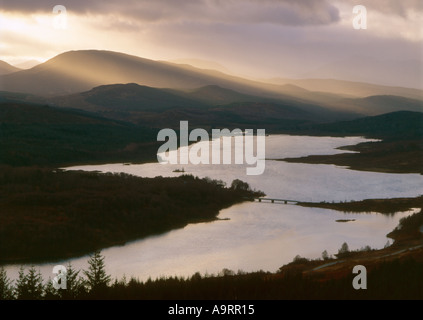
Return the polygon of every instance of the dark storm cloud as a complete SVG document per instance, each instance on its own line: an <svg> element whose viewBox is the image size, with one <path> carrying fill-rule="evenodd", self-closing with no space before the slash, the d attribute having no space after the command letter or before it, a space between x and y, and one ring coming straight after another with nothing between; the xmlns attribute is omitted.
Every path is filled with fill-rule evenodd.
<svg viewBox="0 0 423 320"><path fill-rule="evenodd" d="M422 49L420 30L423 0L201 0L123 0L119 1L91 0L18 0L0 1L0 11L15 12L28 16L32 13L51 13L55 4L66 5L69 17L68 37L51 38L38 36L31 40L32 33L12 29L3 31L2 40L5 45L2 54L10 57L31 54L35 57L46 59L67 50L72 50L96 48L124 52L155 59L198 58L219 62L233 70L254 77L290 76L295 77L315 77L328 75L331 70L343 69L343 79L364 79L369 82L384 83L390 80L397 85L415 87L420 87L407 70L420 70ZM357 4L366 5L369 15L369 30L355 30L351 23L353 16L352 7ZM383 62L386 67L374 69ZM34 23L35 19L29 19L28 24Z"/></svg>
<svg viewBox="0 0 423 320"><path fill-rule="evenodd" d="M51 12L53 7L59 3L65 6L69 12L80 14L115 15L140 22L148 22L197 21L209 23L217 22L226 23L267 23L298 26L303 25L324 25L338 22L340 17L337 5L346 4L353 6L358 4L365 5L368 9L391 15L395 15L407 18L409 11L423 12L423 0L331 0L119 0L92 0L88 1L80 0L16 0L10 1L0 0L0 10L4 11L25 13L38 12Z"/></svg>
<svg viewBox="0 0 423 320"><path fill-rule="evenodd" d="M330 24L339 20L339 10L327 0L304 0L300 1L288 0L170 0L137 0L106 1L95 0L89 1L77 0L70 1L62 0L60 4L64 5L68 11L80 14L91 14L108 15L112 14L135 20L155 22L162 21L168 22L175 21L199 21L207 23L217 22L226 23L268 23L286 25L313 25ZM5 11L26 13L37 12L51 12L53 7L57 4L58 0L15 0L2 2L1 10Z"/></svg>

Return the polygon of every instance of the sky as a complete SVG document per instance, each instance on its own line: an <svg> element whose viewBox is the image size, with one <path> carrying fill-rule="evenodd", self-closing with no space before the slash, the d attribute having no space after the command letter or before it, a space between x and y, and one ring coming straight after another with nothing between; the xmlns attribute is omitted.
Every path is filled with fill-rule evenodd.
<svg viewBox="0 0 423 320"><path fill-rule="evenodd" d="M422 87L423 35L423 0L193 0L15 0L0 0L0 59L14 65L29 60L45 61L68 50L95 49L118 51L156 60L199 59L216 62L234 73L256 79L279 77L336 77L340 75L353 80L359 79L415 87ZM353 20L358 16L352 10L357 4L367 8L367 29L354 29ZM57 5L63 5L66 11L52 10ZM405 73L397 79L391 79L400 73Z"/></svg>

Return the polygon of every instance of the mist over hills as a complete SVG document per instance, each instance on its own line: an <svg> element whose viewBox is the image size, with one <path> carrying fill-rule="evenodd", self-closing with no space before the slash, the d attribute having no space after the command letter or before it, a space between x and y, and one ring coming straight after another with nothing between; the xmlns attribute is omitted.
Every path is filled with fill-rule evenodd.
<svg viewBox="0 0 423 320"><path fill-rule="evenodd" d="M216 62L207 60L197 59L173 59L175 60L164 61L170 63L183 65L187 65L195 67L202 69L210 70L214 70L229 74L230 73L231 73L226 67Z"/></svg>
<svg viewBox="0 0 423 320"><path fill-rule="evenodd" d="M34 67L39 64L40 64L40 61L33 59L32 59L13 65L16 67L20 69L29 69Z"/></svg>
<svg viewBox="0 0 423 320"><path fill-rule="evenodd" d="M288 87L284 88L280 85L289 84L294 85L310 91L317 91L341 94L350 94L362 97L372 95L391 94L414 98L422 97L422 90L396 87L391 87L347 81L320 79L307 79L303 80L287 79L273 79L266 81L255 81L227 74L220 71L197 68L186 64L178 64L162 61L156 61L122 53L110 51L92 50L78 50L65 52L28 70L22 70L18 73L4 77L3 82L3 91L23 92L41 95L59 95L86 91L94 87L106 84L125 83L136 83L142 85L160 88L192 89L208 85L216 85L248 94L256 95L260 92L265 95L282 95L291 91ZM20 70L9 65L14 72Z"/></svg>
<svg viewBox="0 0 423 320"><path fill-rule="evenodd" d="M11 101L39 103L94 112L108 118L146 124L150 126L164 125L171 120L201 119L202 123L206 122L207 116L211 120L218 121L226 119L223 123L253 123L256 116L257 123L285 119L324 122L329 122L351 119L367 115L374 115L403 110L416 111L423 111L423 90L337 80L309 79L273 79L260 82L229 75L216 70L199 69L190 65L159 61L155 61L117 52L93 50L82 50L65 52L28 70L8 69L17 71L4 75L0 75L0 101Z"/></svg>
<svg viewBox="0 0 423 320"><path fill-rule="evenodd" d="M46 100L50 103L62 107L74 107L85 110L98 112L105 111L138 112L142 111L157 112L174 107L202 107L199 102L171 92L167 90L144 86L133 83L125 84L102 85L85 92L69 95L56 97Z"/></svg>
<svg viewBox="0 0 423 320"><path fill-rule="evenodd" d="M198 108L228 104L238 102L255 102L274 101L274 100L261 97L248 95L214 85L210 85L189 90L161 89L132 83L126 84L115 84L99 86L85 92L69 95L55 97L46 99L47 103L52 103L59 106L71 107L76 106L83 106L87 107L90 105L92 110L96 111L105 108L109 109L118 108L123 111L145 111L158 112L167 109L177 107L194 107Z"/></svg>
<svg viewBox="0 0 423 320"><path fill-rule="evenodd" d="M353 55L342 59L334 60L302 74L300 78L318 78L341 79L347 79L351 81L371 83L376 83L388 86L397 86L397 84L408 87L422 89L422 62L414 59L388 59L383 56L377 57L371 57L364 54L359 55Z"/></svg>
<svg viewBox="0 0 423 320"><path fill-rule="evenodd" d="M309 134L316 135L328 133L332 135L355 134L369 134L373 136L386 136L387 132L406 133L412 121L414 128L422 113L409 113L423 111L421 90L336 80L306 79L302 80L274 79L264 82L255 81L225 74L219 71L200 69L190 66L150 60L115 52L89 50L66 52L28 70L21 70L0 76L0 141L2 152L0 162L12 165L64 165L76 163L98 163L122 161L154 161L158 145L156 140L158 130L168 127L178 129L180 120L188 120L191 128L200 127L205 129L220 128L266 129L270 133ZM420 138L415 135L412 142L412 155L420 150L413 145L420 145ZM387 117L367 119L365 115L379 115L393 112ZM395 142L395 150L400 150L402 142ZM344 122L359 118L365 119L355 122Z"/></svg>
<svg viewBox="0 0 423 320"><path fill-rule="evenodd" d="M272 100L267 98L244 94L236 91L221 87L217 85L208 85L203 87L197 88L183 92L175 92L177 94L188 97L197 101L202 102L209 105L220 105L232 103L237 102L254 102Z"/></svg>
<svg viewBox="0 0 423 320"><path fill-rule="evenodd" d="M42 101L54 106L79 109L96 113L108 118L144 124L153 127L158 126L177 126L180 120L187 120L203 126L218 125L226 125L235 126L236 124L253 125L275 124L275 121L283 119L290 120L301 120L323 122L350 119L358 116L352 112L342 112L330 110L315 104L309 104L293 100L273 99L243 94L236 91L213 85L206 86L190 90L161 89L142 86L133 83L127 84L103 85L82 93L58 97L48 98Z"/></svg>
<svg viewBox="0 0 423 320"><path fill-rule="evenodd" d="M0 75L4 75L12 73L19 71L20 71L20 69L9 64L3 61L0 61Z"/></svg>
<svg viewBox="0 0 423 320"><path fill-rule="evenodd" d="M392 95L401 96L413 99L423 100L423 90L401 87L380 85L371 83L348 81L344 80L311 78L305 79L296 79L275 78L264 80L264 81L275 84L282 85L292 84L310 91L315 92L330 93L351 98L362 98L375 95Z"/></svg>
<svg viewBox="0 0 423 320"><path fill-rule="evenodd" d="M61 54L31 69L22 71L2 77L2 91L22 92L47 96L55 96L76 93L86 91L101 85L123 83L136 83L142 85L159 88L191 89L209 85L219 85L230 89L256 93L266 91L256 87L255 82L217 72L211 72L193 67L189 68L180 65L150 60L117 52L90 50L83 51L72 51ZM273 86L262 84L266 86L271 87ZM271 90L267 93L271 95Z"/></svg>

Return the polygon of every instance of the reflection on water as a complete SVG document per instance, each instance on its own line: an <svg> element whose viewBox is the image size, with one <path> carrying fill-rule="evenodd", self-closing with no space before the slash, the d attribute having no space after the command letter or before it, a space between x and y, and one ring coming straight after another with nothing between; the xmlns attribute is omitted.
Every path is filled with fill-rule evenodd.
<svg viewBox="0 0 423 320"><path fill-rule="evenodd" d="M310 258L318 258L324 250L334 255L345 241L352 251L368 245L374 248L382 248L387 242L386 234L396 227L400 218L409 215L412 211L386 216L379 214L345 214L337 211L280 204L246 202L221 211L219 217L231 219L209 223L194 224L160 235L132 242L124 246L114 247L103 250L108 272L119 279L124 275L138 277L142 280L164 276L178 275L189 276L196 272L215 274L224 268L248 271L262 270L275 271L282 265L291 261L297 254ZM267 160L265 173L260 176L247 176L243 165L184 165L185 172L196 176L220 179L228 183L237 178L248 182L252 187L263 191L270 197L308 201L336 201L413 196L419 195L423 180L420 174L390 174L354 171L330 165L297 164ZM310 154L331 154L339 152L336 147L363 142L363 138L297 137L280 135L266 137L266 159L303 156ZM147 177L181 175L172 171L181 167L177 165L162 165L154 163L141 165L114 164L99 166L85 166L69 168L75 170L97 170L107 172L124 172ZM38 266L46 279L52 275L52 269L58 262ZM70 260L76 268L86 268L88 256ZM8 276L15 279L19 266L7 266ZM338 219L356 219L352 222L338 223ZM66 264L67 260L59 263Z"/></svg>

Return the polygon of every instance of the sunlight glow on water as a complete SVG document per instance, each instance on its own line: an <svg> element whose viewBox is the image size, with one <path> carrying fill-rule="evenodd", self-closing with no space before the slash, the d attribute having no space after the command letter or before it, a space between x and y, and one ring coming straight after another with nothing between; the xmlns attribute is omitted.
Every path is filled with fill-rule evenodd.
<svg viewBox="0 0 423 320"><path fill-rule="evenodd" d="M352 251L368 245L374 248L382 248L387 242L386 234L395 228L402 217L409 215L415 211L399 213L393 216L378 214L345 214L337 211L280 204L247 202L222 210L218 217L231 219L208 223L194 224L160 235L103 250L107 270L113 277L134 276L142 280L171 275L190 276L198 271L203 274L216 274L224 268L248 271L264 270L274 272L281 266L291 261L297 254L309 258L318 258L325 249L330 254L336 254L343 242L347 242ZM249 183L251 187L263 191L270 197L307 201L334 201L357 200L373 198L410 197L421 195L423 176L416 174L392 174L354 171L331 165L298 164L267 160L265 173L260 176L246 176L244 165L183 165L186 174L222 180L229 184L237 178ZM340 146L356 144L367 140L357 137L342 138L275 135L266 137L266 159L277 159L315 154L333 154L345 151L333 149ZM71 167L66 169L111 172L124 172L144 177L167 176L178 176L174 169L181 169L181 165L163 165L152 163L140 165L115 164ZM54 265L59 264L67 265L68 261L37 265L46 279L53 276L51 272ZM87 268L87 256L70 260L77 269ZM9 277L17 277L18 265L6 266ZM355 219L356 221L345 223L335 222L339 219Z"/></svg>

